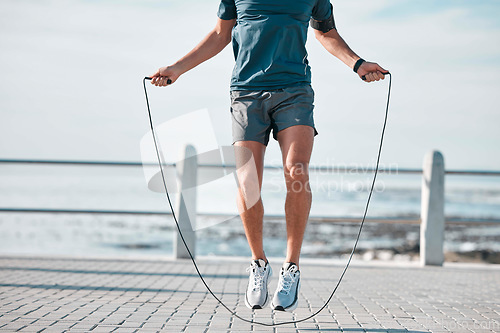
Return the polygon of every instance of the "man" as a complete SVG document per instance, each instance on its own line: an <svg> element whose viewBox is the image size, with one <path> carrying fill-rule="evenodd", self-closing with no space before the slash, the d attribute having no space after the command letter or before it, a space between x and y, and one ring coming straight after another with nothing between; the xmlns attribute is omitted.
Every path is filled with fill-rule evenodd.
<svg viewBox="0 0 500 333"><path fill-rule="evenodd" d="M291 312L297 307L300 284L299 257L312 199L309 183L308 166L316 133L313 117L313 103L314 95L311 85L311 74L305 47L309 22L313 28L317 40L331 53L369 82L384 79L385 70L376 63L365 62L351 50L338 33L334 24L332 8L329 0L304 0L300 1L278 0L221 0L216 26L194 49L171 66L161 68L153 75L152 85L163 86L173 83L184 73L219 53L232 41L234 54L236 61L231 80L231 111L233 128L233 144L236 148L239 187L238 206L252 254L252 261L248 270L250 274L245 300L246 305L252 309L261 309L269 300L267 288L272 272L263 249L263 206L260 196L265 152L271 132L280 145L287 190L285 205L287 236L287 253L285 262L281 269L277 289L271 302L271 309ZM241 149L251 152L252 164L244 163L249 159L237 158Z"/></svg>

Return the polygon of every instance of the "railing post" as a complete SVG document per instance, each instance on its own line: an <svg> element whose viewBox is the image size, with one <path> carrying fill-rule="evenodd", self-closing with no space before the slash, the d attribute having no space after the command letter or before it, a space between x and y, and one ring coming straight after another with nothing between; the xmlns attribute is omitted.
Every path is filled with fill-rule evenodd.
<svg viewBox="0 0 500 333"><path fill-rule="evenodd" d="M444 253L443 249L445 220L444 215L444 182L445 172L443 155L438 151L432 151L427 153L424 159L422 175L421 217L420 238L420 262L422 266L429 265L435 265L442 266L444 261Z"/></svg>
<svg viewBox="0 0 500 333"><path fill-rule="evenodd" d="M195 251L196 235L194 230L196 223L196 195L197 173L197 160L196 151L193 146L188 144L185 148L179 163L176 165L179 188L177 195L176 209L179 226L193 257L195 256ZM174 257L177 259L186 259L190 258L187 250L177 230L174 234Z"/></svg>

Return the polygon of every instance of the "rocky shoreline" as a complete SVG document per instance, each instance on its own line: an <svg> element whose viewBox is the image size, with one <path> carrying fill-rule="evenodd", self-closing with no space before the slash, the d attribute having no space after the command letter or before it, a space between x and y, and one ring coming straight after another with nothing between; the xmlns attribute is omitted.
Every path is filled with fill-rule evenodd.
<svg viewBox="0 0 500 333"><path fill-rule="evenodd" d="M372 260L419 261L419 242L420 225L407 224L373 223L365 223L355 257L359 259ZM445 228L445 262L476 262L496 264L500 264L500 250L490 247L500 246L500 226L493 225L480 225L448 224ZM345 223L339 223L328 227L330 231L329 235L336 233L346 238L354 238L359 228L359 224ZM320 246L328 241L328 234L325 234L323 228L311 224L306 235L305 243L312 242L315 246ZM333 256L331 255L344 256L350 254L352 246L344 249L331 252L317 252L313 255L320 257ZM379 241L370 241L370 239Z"/></svg>

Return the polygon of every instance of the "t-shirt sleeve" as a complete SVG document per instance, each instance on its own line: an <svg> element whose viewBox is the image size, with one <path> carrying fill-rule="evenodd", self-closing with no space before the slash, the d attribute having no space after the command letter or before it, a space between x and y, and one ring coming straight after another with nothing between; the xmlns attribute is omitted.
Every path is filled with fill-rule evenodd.
<svg viewBox="0 0 500 333"><path fill-rule="evenodd" d="M323 21L329 19L332 14L332 6L329 0L317 0L315 6L313 7L312 14L312 18L317 21Z"/></svg>
<svg viewBox="0 0 500 333"><path fill-rule="evenodd" d="M217 15L220 19L225 20L229 20L236 19L237 17L235 1L233 0L221 0L221 1Z"/></svg>

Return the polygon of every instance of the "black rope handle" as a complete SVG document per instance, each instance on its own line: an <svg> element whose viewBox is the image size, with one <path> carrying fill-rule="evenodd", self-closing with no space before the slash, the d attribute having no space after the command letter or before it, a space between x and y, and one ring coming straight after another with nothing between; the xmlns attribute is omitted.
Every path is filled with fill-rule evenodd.
<svg viewBox="0 0 500 333"><path fill-rule="evenodd" d="M366 81L366 75L362 75L364 76L361 76L361 79L364 81ZM381 73L384 75L389 75L390 76L391 75L390 72L385 72L387 73ZM390 92L390 87L389 90Z"/></svg>

